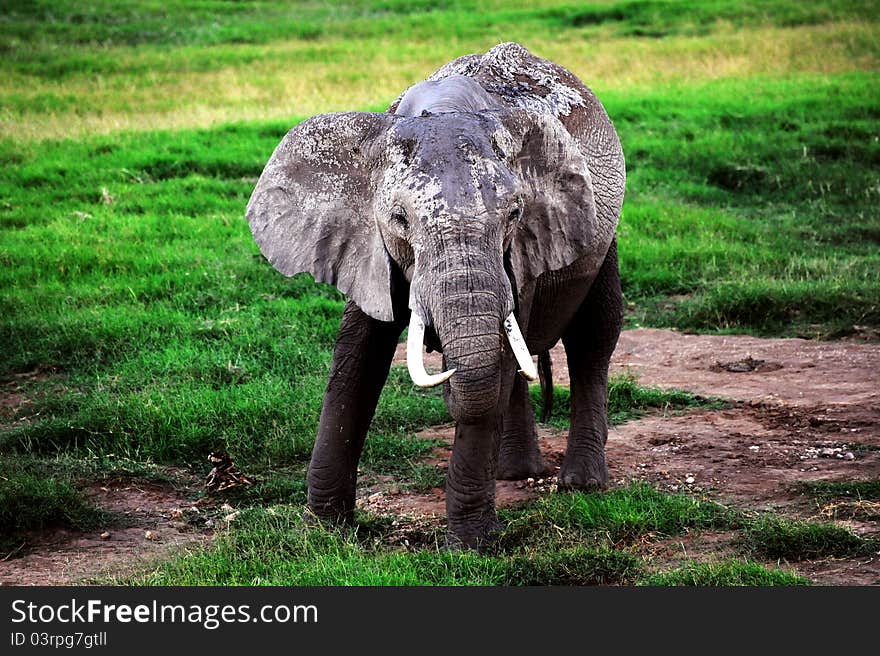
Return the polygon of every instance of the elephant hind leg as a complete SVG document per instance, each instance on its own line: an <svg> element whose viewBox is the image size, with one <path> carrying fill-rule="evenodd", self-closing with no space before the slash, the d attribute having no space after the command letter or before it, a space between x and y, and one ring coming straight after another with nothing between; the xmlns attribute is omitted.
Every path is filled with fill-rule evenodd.
<svg viewBox="0 0 880 656"><path fill-rule="evenodd" d="M611 245L601 268L586 298L579 308L563 337L568 363L571 388L571 423L567 449L558 478L560 488L578 489L588 491L606 488L608 481L608 470L605 455L605 444L607 440L607 387L609 363L622 327L623 317L623 302L618 268L616 240Z"/></svg>
<svg viewBox="0 0 880 656"><path fill-rule="evenodd" d="M496 476L500 480L515 480L538 476L546 472L547 468L538 446L536 425L528 385L521 376L516 375L507 411L504 415Z"/></svg>

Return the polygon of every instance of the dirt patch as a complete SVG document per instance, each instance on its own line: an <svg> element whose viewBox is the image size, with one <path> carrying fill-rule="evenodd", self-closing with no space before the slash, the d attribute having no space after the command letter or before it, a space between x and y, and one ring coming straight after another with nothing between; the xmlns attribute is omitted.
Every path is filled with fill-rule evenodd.
<svg viewBox="0 0 880 656"><path fill-rule="evenodd" d="M0 563L0 585L69 585L87 583L103 577L130 574L187 546L204 543L212 538L213 531L200 516L204 512L193 505L194 489L131 479L121 479L92 484L84 492L91 503L114 513L120 519L115 524L87 532L57 529L31 534L24 539L21 552Z"/></svg>
<svg viewBox="0 0 880 656"><path fill-rule="evenodd" d="M851 342L819 342L800 339L763 339L745 336L697 336L666 330L642 329L623 332L612 362L612 373L632 373L642 385L681 389L734 402L719 410L698 409L675 415L657 414L610 429L607 452L612 484L622 485L635 480L649 480L661 489L704 495L721 503L752 511L768 510L802 518L828 521L829 508L796 491L797 482L818 480L841 481L880 479L880 345ZM796 564L798 571L816 581L828 584L880 584L880 557ZM387 495L376 489L368 490L360 505L381 512L442 516L445 511L443 492L439 487L429 495ZM553 471L545 479L497 482L497 502L504 506L554 490ZM540 447L551 470L559 470L566 443L566 432L544 427L539 430ZM880 524L858 518L871 517L870 508L850 520L838 514L835 519L861 534L880 534ZM451 447L454 429L450 426L426 430L420 437L439 439L446 445L436 456L445 459ZM552 350L554 383L568 385L564 350L561 345ZM438 354L427 355L429 366L441 367Z"/></svg>
<svg viewBox="0 0 880 656"><path fill-rule="evenodd" d="M801 339L768 339L737 335L696 335L658 329L637 329L622 332L612 360L612 373L634 373L642 385L684 389L704 395L749 402L783 403L787 405L810 407L844 405L877 406L880 399L880 345L851 342L824 342ZM568 371L563 347L560 342L551 352L554 383L568 386ZM429 369L441 368L441 355L432 352L424 357ZM395 362L405 363L405 344L401 344L395 356Z"/></svg>
<svg viewBox="0 0 880 656"><path fill-rule="evenodd" d="M10 429L17 423L23 423L29 420L24 414L29 405L33 403L33 394L32 387L34 383L40 383L56 379L61 376L56 370L39 368L26 372L11 374L0 378L0 429Z"/></svg>

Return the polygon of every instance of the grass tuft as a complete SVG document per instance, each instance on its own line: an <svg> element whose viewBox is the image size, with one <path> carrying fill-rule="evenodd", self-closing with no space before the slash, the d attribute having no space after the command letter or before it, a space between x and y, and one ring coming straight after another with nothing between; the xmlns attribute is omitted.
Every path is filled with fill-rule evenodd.
<svg viewBox="0 0 880 656"><path fill-rule="evenodd" d="M614 544L632 544L644 536L661 537L680 534L690 529L729 528L737 524L736 514L715 503L680 494L665 494L645 483L633 483L626 487L614 488L606 492L589 494L574 492L549 495L515 510L504 511L502 515L509 524L501 539L503 544L509 546L541 539L553 530L560 531L570 539L581 540L586 538L607 540Z"/></svg>
<svg viewBox="0 0 880 656"><path fill-rule="evenodd" d="M796 484L795 489L803 494L810 495L823 503L834 499L850 499L876 501L880 501L880 480L864 480L862 481L801 481Z"/></svg>
<svg viewBox="0 0 880 656"><path fill-rule="evenodd" d="M761 564L747 561L727 560L728 561L701 563L691 562L679 568L667 571L653 573L639 580L637 585L650 586L767 586L789 586L810 585L810 580L788 571L773 569L768 569Z"/></svg>
<svg viewBox="0 0 880 656"><path fill-rule="evenodd" d="M610 424L619 424L642 416L650 411L669 412L678 412L695 407L712 407L718 405L717 401L704 398L683 390L668 390L640 386L633 375L619 375L610 377L608 385L608 416ZM571 409L570 388L562 386L554 386L553 395L553 410L547 424L559 428L569 427ZM543 409L540 387L536 385L530 387L530 393L536 417L541 417Z"/></svg>
<svg viewBox="0 0 880 656"><path fill-rule="evenodd" d="M781 559L793 562L804 560L834 557L846 557L875 554L880 548L880 543L875 539L860 537L847 528L833 524L804 522L766 515L754 519L745 526L739 540L742 547L754 554L768 559Z"/></svg>
<svg viewBox="0 0 880 656"><path fill-rule="evenodd" d="M63 475L50 475L38 462L28 458L16 458L4 457L0 462L0 551L7 551L19 545L25 532L55 527L82 530L94 528L108 521L109 514L96 508L90 504L76 487L72 479Z"/></svg>

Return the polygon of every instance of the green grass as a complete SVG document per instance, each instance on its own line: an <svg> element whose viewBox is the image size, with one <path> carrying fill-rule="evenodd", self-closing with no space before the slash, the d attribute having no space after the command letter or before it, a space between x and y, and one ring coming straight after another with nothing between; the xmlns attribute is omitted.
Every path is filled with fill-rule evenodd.
<svg viewBox="0 0 880 656"><path fill-rule="evenodd" d="M718 504L679 494L673 495L662 493L646 483L635 483L625 487L614 488L605 493L597 494L568 493L545 496L521 509L503 511L500 516L509 524L501 540L502 544L536 541L540 542L548 536L550 526L557 532L553 539L577 543L586 540L604 540L614 545L629 544L643 536L666 537L677 535L692 529L725 529L737 525L739 515Z"/></svg>
<svg viewBox="0 0 880 656"><path fill-rule="evenodd" d="M89 503L77 488L75 479L70 470L62 467L50 467L45 463L29 457L16 457L4 456L0 461L0 555L16 550L20 546L29 542L24 533L49 528L61 528L84 530L95 528L115 520L109 513L100 510Z"/></svg>
<svg viewBox="0 0 880 656"><path fill-rule="evenodd" d="M813 497L822 503L838 499L849 499L873 501L880 501L880 480L840 481L806 481L798 482L795 488L799 492Z"/></svg>
<svg viewBox="0 0 880 656"><path fill-rule="evenodd" d="M630 318L647 325L666 324L689 330L743 330L764 334L828 334L852 331L852 325L879 323L878 287L880 220L875 201L878 191L872 162L880 162L880 145L874 140L880 101L866 73L832 77L804 76L797 79L736 81L681 88L621 104L616 113L614 96L606 102L625 143L628 166L628 194L619 234L622 278L627 299L639 306Z"/></svg>
<svg viewBox="0 0 880 656"><path fill-rule="evenodd" d="M186 585L218 584L251 585L562 585L630 582L640 571L639 559L626 552L600 547L576 546L553 553L531 554L516 553L492 555L446 551L441 544L423 545L417 550L390 549L382 545L383 532L389 525L370 526L370 522L350 531L330 531L303 523L301 507L276 507L248 511L238 517L230 530L222 534L210 549L199 549L161 565L151 573L127 582L163 585L170 581Z"/></svg>
<svg viewBox="0 0 880 656"><path fill-rule="evenodd" d="M628 186L618 237L628 324L784 336L832 337L880 324L880 188L878 3L862 0L816 3L701 0L583 3L537 0L528 3L408 0L230 3L215 0L95 2L0 2L0 393L15 401L0 407L0 462L27 464L3 469L0 531L51 524L84 527L96 516L77 490L77 481L115 475L172 477L162 467L173 462L202 477L208 451L223 448L260 481L233 500L252 509L253 530L235 530L188 565L178 562L150 580L201 581L196 564L215 582L329 581L512 584L528 582L634 582L645 574L629 547L634 537L722 529L742 532L747 553L790 560L864 551L870 542L810 524L734 519L721 508L636 487L597 498L561 495L509 515L511 526L501 543L515 546L500 554L386 553L353 537L307 533L327 551L310 552L299 526L278 503L303 503L305 466L312 446L343 300L339 292L303 277L284 279L261 258L242 215L250 193L272 150L290 126L310 114L345 109L381 110L403 89L452 58L512 39L569 67L597 91L619 131L627 158ZM361 463L362 477L393 476L404 489L424 491L443 483L443 472L424 461L436 444L413 433L449 419L439 393L413 390L402 370L394 369L381 399ZM624 377L609 384L610 421L714 403L683 392L650 390ZM878 498L870 481L843 488L806 490L818 500ZM529 552L527 534L543 539L552 524L562 528L559 552ZM551 425L566 426L569 393L557 387ZM283 558L285 543L298 554L301 578ZM728 572L717 580L735 583L748 575Z"/></svg>
<svg viewBox="0 0 880 656"><path fill-rule="evenodd" d="M507 526L485 553L446 551L444 530L436 523L426 525L414 520L383 518L360 514L354 528L329 530L303 520L303 509L299 504L246 509L210 548L200 547L123 583L206 585L542 585L640 584L645 585L801 585L809 582L802 577L752 560L713 562L686 561L672 570L652 571L641 546L688 532L744 530L755 539L751 547L742 544L744 554L769 560L839 557L866 553L871 544L852 535L844 541L842 531L818 549L807 535L830 534L827 526L802 522L781 522L773 516L753 516L685 495L663 493L645 484L635 484L600 494L554 494L500 513ZM782 532L798 543L797 558L791 546L778 548ZM774 528L776 537L768 538L767 527Z"/></svg>
<svg viewBox="0 0 880 656"><path fill-rule="evenodd" d="M110 58L83 59L70 63L63 55L82 54L84 45L99 51L124 46L214 47L225 44L261 44L289 38L308 41L345 40L377 40L393 29L416 41L428 40L439 32L461 39L479 37L489 33L515 32L548 35L556 31L578 29L583 36L606 35L658 38L673 35L699 35L722 29L768 26L789 27L850 20L879 20L880 12L871 0L853 0L805 5L792 0L777 1L770 7L758 0L730 3L719 0L688 0L680 3L667 0L628 0L587 5L549 0L520 3L453 0L439 3L428 0L356 0L332 4L312 1L292 3L228 3L221 0L192 0L170 4L151 2L121 4L104 0L86 5L70 0L54 2L20 2L5 0L3 6L3 36L0 45L18 69L33 70L27 66L41 64L40 73L59 75L102 66L114 71Z"/></svg>
<svg viewBox="0 0 880 656"><path fill-rule="evenodd" d="M860 537L847 528L829 523L814 523L797 521L773 516L762 516L749 523L741 537L741 542L744 548L757 555L771 559L782 559L795 562L803 560L839 557L869 556L877 553L880 548L880 543L877 539Z"/></svg>
<svg viewBox="0 0 880 656"><path fill-rule="evenodd" d="M650 411L679 412L696 407L716 407L719 401L704 398L683 390L669 390L640 386L632 375L616 375L609 378L608 393L608 415L610 424L619 424L642 416ZM559 428L569 427L571 406L569 387L554 386L552 412L546 424ZM537 418L543 414L543 404L539 385L530 386L530 394Z"/></svg>
<svg viewBox="0 0 880 656"><path fill-rule="evenodd" d="M655 586L781 586L808 585L810 580L787 571L768 569L761 564L747 561L729 560L720 562L697 563L693 562L679 568L649 575L639 580L638 585Z"/></svg>

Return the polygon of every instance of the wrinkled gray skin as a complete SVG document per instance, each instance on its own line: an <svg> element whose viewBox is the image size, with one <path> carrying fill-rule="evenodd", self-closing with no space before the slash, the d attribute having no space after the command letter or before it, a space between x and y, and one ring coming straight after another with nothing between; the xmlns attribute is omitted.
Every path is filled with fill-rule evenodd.
<svg viewBox="0 0 880 656"><path fill-rule="evenodd" d="M292 129L277 148L255 188L246 213L262 253L285 276L308 270L318 281L334 284L349 297L342 319L308 476L310 509L320 518L352 520L359 456L399 338L413 311L427 324L426 347L443 352L444 368L457 371L444 386L445 400L457 427L447 479L446 504L451 544L480 548L498 527L494 499L496 477L510 480L544 473L526 381L521 378L500 325L514 309L531 353L543 353L563 339L571 378L571 426L568 447L559 476L560 487L593 490L607 485L605 454L608 363L620 331L622 311L615 233L624 193L625 171L620 142L601 104L587 87L568 71L507 42L483 54L458 58L404 93L386 113L350 112L315 116Z"/></svg>

